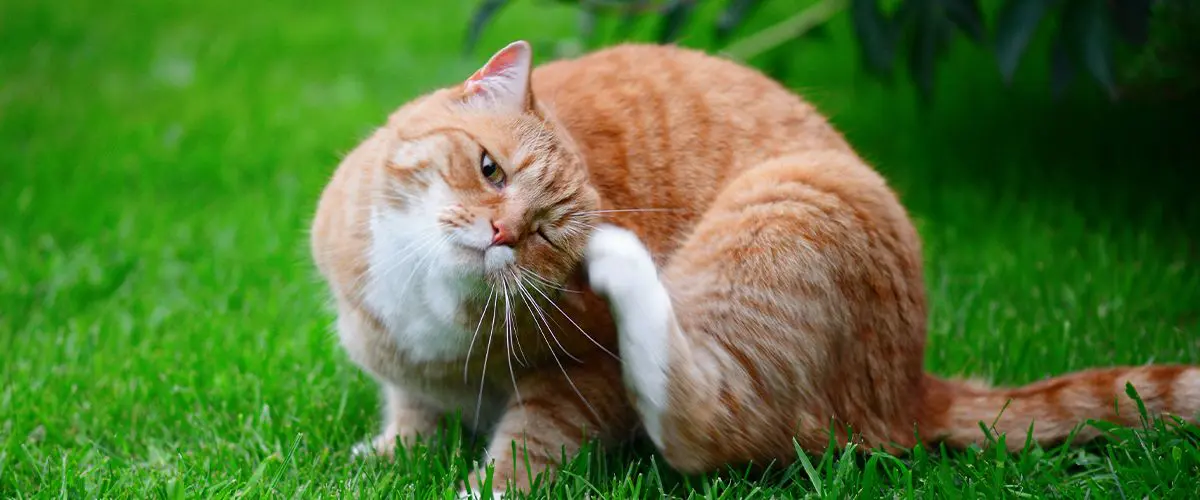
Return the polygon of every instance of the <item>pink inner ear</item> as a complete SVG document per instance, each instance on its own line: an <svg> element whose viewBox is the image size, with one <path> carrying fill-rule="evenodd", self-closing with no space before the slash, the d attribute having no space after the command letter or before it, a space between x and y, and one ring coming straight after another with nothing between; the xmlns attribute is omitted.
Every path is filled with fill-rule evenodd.
<svg viewBox="0 0 1200 500"><path fill-rule="evenodd" d="M484 90L484 80L496 77L502 78L509 75L503 74L513 70L514 66L521 63L522 50L527 50L528 45L518 42L510 45L493 55L491 59L481 68L472 74L466 81L465 90L467 94L476 94Z"/></svg>
<svg viewBox="0 0 1200 500"><path fill-rule="evenodd" d="M471 81L476 81L501 72L517 62L519 47L511 46L492 57L484 67L476 71L468 80Z"/></svg>

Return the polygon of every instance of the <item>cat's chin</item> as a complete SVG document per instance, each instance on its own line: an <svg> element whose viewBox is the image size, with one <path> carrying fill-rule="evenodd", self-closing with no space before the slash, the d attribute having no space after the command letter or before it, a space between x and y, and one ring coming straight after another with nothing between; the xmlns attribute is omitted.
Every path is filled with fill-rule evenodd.
<svg viewBox="0 0 1200 500"><path fill-rule="evenodd" d="M454 244L452 248L452 259L458 272L465 274L472 274L484 276L490 279L499 277L516 271L516 255L514 250L507 246L490 246L483 248L461 244Z"/></svg>

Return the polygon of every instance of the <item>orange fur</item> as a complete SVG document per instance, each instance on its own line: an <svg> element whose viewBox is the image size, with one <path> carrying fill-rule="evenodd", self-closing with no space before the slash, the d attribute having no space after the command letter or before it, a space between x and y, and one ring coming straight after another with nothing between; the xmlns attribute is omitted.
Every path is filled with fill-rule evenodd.
<svg viewBox="0 0 1200 500"><path fill-rule="evenodd" d="M1031 421L1038 443L1057 442L1088 417L1133 424L1127 401L1112 411L1128 380L1142 393L1151 412L1194 418L1200 409L1200 369L1184 367L1121 368L1075 374L1016 389L992 389L923 373L926 309L920 241L896 195L813 107L757 71L699 52L671 47L625 45L530 70L528 47L520 43L508 46L462 84L432 92L405 105L343 161L322 196L313 227L312 253L338 304L339 334L352 359L380 381L387 399L384 429L372 447L387 454L394 442L427 433L438 416L453 411L495 422L491 453L500 479L521 490L589 438L612 443L628 436L641 416L670 465L687 472L707 471L734 461L794 460L793 437L807 450L824 450L830 426L847 427L865 444L903 449L923 440L959 446L983 441L980 420L1010 435L1009 445L1020 446ZM480 168L485 150L504 171L507 181L496 186ZM536 457L529 470L509 449L514 438ZM635 362L633 350L655 342L659 334L664 348ZM484 242L502 229L510 251ZM393 262L412 276L397 279L386 268ZM658 374L665 380L661 399L652 394ZM468 243L429 243L443 237ZM620 348L623 365L608 355ZM618 226L637 236L623 240Z"/></svg>

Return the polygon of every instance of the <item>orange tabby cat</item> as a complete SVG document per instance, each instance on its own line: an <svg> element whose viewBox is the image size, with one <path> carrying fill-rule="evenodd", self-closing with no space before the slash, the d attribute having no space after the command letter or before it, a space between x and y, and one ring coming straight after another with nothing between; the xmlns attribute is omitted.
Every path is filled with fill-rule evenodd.
<svg viewBox="0 0 1200 500"><path fill-rule="evenodd" d="M923 440L959 446L983 441L980 420L1009 435L1009 446L1021 446L1031 421L1036 442L1060 441L1087 418L1136 423L1124 383L1132 382L1152 412L1194 419L1200 408L1200 369L1182 366L1119 368L1074 374L1015 389L997 389L937 378L923 372L926 308L919 239L901 205L884 181L811 106L757 71L695 51L659 46L622 46L532 69L530 45L518 41L503 49L465 82L420 97L402 107L342 162L320 201L313 228L313 255L337 302L339 336L350 357L379 381L385 398L383 432L357 451L390 454L395 445L431 433L442 415L461 411L464 423L493 437L488 450L500 488L528 489L535 474L552 469L587 438L609 443L627 438L640 424L671 465L684 472L708 471L726 463L794 459L793 437L807 450L825 450L831 424L867 445L903 449Z"/></svg>

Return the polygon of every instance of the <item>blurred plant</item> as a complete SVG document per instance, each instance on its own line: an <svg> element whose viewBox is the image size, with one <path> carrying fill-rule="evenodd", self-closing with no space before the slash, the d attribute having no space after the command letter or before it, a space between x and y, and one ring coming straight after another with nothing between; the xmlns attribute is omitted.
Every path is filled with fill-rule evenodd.
<svg viewBox="0 0 1200 500"><path fill-rule="evenodd" d="M1132 59L1122 74L1127 93L1134 93L1151 97L1172 99L1200 92L1200 1L1177 0L1159 2L1154 7L1147 43Z"/></svg>
<svg viewBox="0 0 1200 500"><path fill-rule="evenodd" d="M1052 88L1060 95L1081 68L1114 100L1119 94L1114 60L1118 41L1136 49L1146 44L1154 4L1176 4L1175 9L1195 11L1196 0L998 0L994 26L989 34L980 0L821 0L766 28L733 41L730 37L765 0L723 0L724 7L709 26L726 55L743 60L759 55L822 27L840 12L848 11L864 66L871 73L890 82L897 59L905 59L909 76L924 99L932 97L938 62L959 35L972 43L990 45L1003 81L1010 85L1039 28L1050 23L1053 33L1048 55ZM580 29L583 39L590 39L598 17L608 15L621 18L616 37L628 37L636 20L646 15L658 17L657 40L662 44L678 39L697 8L701 0L553 0L577 6L581 12ZM510 0L481 0L468 28L466 47L471 50L488 21ZM1158 48L1158 53L1170 53L1176 46L1197 40L1196 30L1189 31L1174 24L1176 38L1163 41L1169 48ZM1191 71L1194 66L1171 66L1174 71Z"/></svg>

